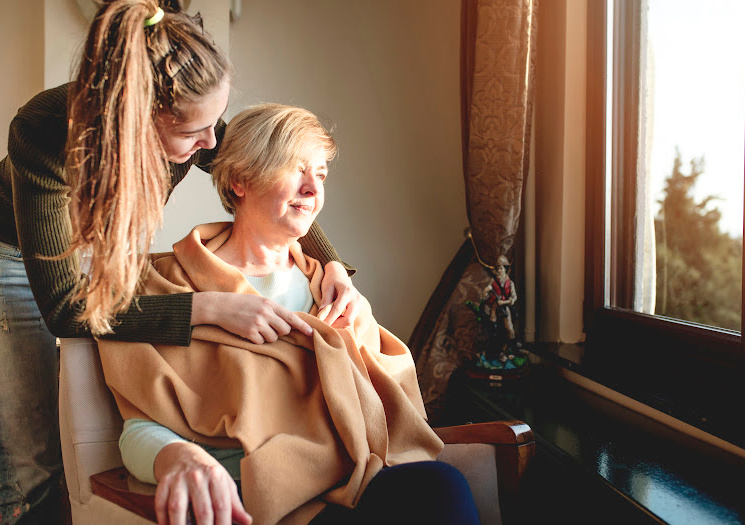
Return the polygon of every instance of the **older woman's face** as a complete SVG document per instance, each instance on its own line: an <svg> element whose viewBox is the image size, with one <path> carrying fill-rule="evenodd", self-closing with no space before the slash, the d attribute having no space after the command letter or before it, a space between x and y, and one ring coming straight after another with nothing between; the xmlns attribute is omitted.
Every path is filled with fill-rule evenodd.
<svg viewBox="0 0 745 525"><path fill-rule="evenodd" d="M253 229L261 226L268 235L289 238L299 238L306 234L324 204L324 182L328 173L326 153L322 148L314 146L308 148L296 165L283 170L278 175L278 182L263 192L255 192L248 189L237 206L236 221L244 215Z"/></svg>

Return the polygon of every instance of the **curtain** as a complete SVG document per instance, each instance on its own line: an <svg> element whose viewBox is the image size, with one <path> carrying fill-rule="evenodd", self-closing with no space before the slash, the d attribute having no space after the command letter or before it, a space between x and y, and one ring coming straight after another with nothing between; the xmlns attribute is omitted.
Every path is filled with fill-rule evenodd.
<svg viewBox="0 0 745 525"><path fill-rule="evenodd" d="M536 43L537 0L461 0L461 108L463 167L470 235L447 269L412 334L409 345L416 359L418 375L430 421L436 423L441 416L447 384L453 371L471 359L483 338L473 314L465 305L466 300L477 300L492 278L489 271L477 261L493 267L498 256L505 255L513 264L511 277L515 282L520 265L515 261L524 183L528 170L533 92L532 83Z"/></svg>

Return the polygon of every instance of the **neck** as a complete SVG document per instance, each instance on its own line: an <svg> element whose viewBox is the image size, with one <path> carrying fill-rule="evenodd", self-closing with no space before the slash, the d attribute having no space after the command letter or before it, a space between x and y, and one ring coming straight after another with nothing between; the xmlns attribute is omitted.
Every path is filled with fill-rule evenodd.
<svg viewBox="0 0 745 525"><path fill-rule="evenodd" d="M236 220L231 234L228 239L214 254L226 262L238 268L243 274L251 276L263 276L279 270L291 269L294 263L289 252L289 248L298 238L281 239L271 238L253 230L250 225L245 225Z"/></svg>

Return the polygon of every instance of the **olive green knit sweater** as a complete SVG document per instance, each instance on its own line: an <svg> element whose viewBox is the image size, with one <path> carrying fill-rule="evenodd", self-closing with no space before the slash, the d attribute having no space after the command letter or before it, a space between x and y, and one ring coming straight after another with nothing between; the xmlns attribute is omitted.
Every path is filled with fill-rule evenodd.
<svg viewBox="0 0 745 525"><path fill-rule="evenodd" d="M20 248L32 290L46 323L52 333L59 337L85 336L89 333L76 319L76 307L69 302L77 282L78 257L73 256L58 260L45 260L37 256L58 256L69 247L71 240L71 224L68 210L69 192L64 166L67 129L67 84L41 93L20 109L10 125L7 156L0 163L0 241ZM190 324L193 294L137 297L128 311L116 317L113 339L187 346L190 342L191 332ZM218 150L226 124L221 120L215 129L218 147L212 150L200 150L184 164L171 164L171 190L182 180L193 163L206 171ZM304 252L324 263L340 258L316 223L301 241Z"/></svg>

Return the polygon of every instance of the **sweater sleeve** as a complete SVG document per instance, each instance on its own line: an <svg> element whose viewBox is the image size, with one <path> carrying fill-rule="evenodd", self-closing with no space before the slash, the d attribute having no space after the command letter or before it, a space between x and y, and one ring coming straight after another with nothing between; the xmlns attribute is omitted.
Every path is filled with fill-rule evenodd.
<svg viewBox="0 0 745 525"><path fill-rule="evenodd" d="M57 89L37 96L23 108L11 123L8 143L16 233L31 288L42 315L51 332L58 337L77 337L89 335L88 330L75 319L82 305L72 305L71 300L77 284L79 257L75 254L59 259L48 259L65 252L70 247L72 230L68 207L69 191L64 170L64 154L66 135L66 90ZM138 297L126 312L117 316L114 323L114 334L108 337L131 341L141 341L187 346L191 337L191 311L193 294Z"/></svg>
<svg viewBox="0 0 745 525"><path fill-rule="evenodd" d="M119 446L123 462L128 471L142 482L156 484L157 482L154 472L154 465L156 457L164 447L172 443L188 441L169 429L155 422L139 419L129 419L124 422L122 433L119 440Z"/></svg>
<svg viewBox="0 0 745 525"><path fill-rule="evenodd" d="M342 261L335 249L317 222L314 221L306 235L299 240L304 253L317 260L324 266L331 261L336 261L341 263L345 268L350 276L356 272L356 268Z"/></svg>
<svg viewBox="0 0 745 525"><path fill-rule="evenodd" d="M124 422L122 433L119 440L119 446L123 462L128 471L141 481L148 483L157 484L154 469L155 460L162 449L171 443L190 442L171 430L155 422L141 419L129 419ZM245 455L243 448L232 448L224 449L201 445L196 443L219 462L234 480L240 480L240 461Z"/></svg>

